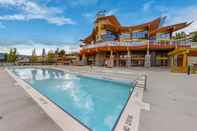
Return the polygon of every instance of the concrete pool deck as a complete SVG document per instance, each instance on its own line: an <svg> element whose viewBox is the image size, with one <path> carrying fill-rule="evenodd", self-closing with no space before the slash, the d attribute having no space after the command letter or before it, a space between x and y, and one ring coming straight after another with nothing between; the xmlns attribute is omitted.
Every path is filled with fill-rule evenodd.
<svg viewBox="0 0 197 131"><path fill-rule="evenodd" d="M62 131L62 129L50 118L24 90L16 85L14 79L11 78L6 71L1 68L0 69L0 118L1 116L0 123L0 131Z"/></svg>
<svg viewBox="0 0 197 131"><path fill-rule="evenodd" d="M120 79L127 79L129 80L137 78L135 74L145 73L148 74L148 82L147 89L144 93L143 101L150 104L150 111L141 110L140 120L139 125L139 131L183 131L187 130L190 131L197 131L197 123L196 125L197 117L197 75L188 76L185 74L174 74L169 72L168 69L152 68L148 70L143 68L129 68L131 69L123 68L116 68L108 69L110 68L93 67L92 69L88 67L58 66L58 68L62 68L66 70L74 71L84 73L92 73L103 74L116 77ZM0 69L0 82L9 87L13 87L14 81L9 78L5 72ZM6 125L13 129L12 124L7 121L4 122L3 125L4 128L2 129L1 123L6 117L1 120L0 118L0 130L4 130ZM43 119L51 121L50 126L55 126L52 129L55 131L57 127L57 131L60 130L50 118L46 115ZM37 130L38 127L28 124L21 128L30 130L29 128L33 128L32 130ZM10 121L18 123L19 118L18 117ZM10 92L6 89L1 88L0 91L3 95L3 91ZM13 97L13 94L6 93L7 97ZM19 105L15 103L10 103L10 107L13 104L16 106ZM45 125L40 120L39 125ZM18 107L13 107L12 110L17 109ZM0 108L0 116L2 115L1 113L2 108ZM27 112L27 116L32 115ZM32 120L27 119L28 122ZM22 88L18 91L21 92ZM3 85L1 83L0 87ZM5 105L0 105L1 107ZM42 121L45 123L45 120ZM29 118L32 119L32 117Z"/></svg>
<svg viewBox="0 0 197 131"><path fill-rule="evenodd" d="M139 127L139 131L197 131L197 123L196 125L197 119L197 74L189 76L185 74L177 74L169 72L169 69L163 68L152 68L148 69L142 68L115 68L109 69L107 68L93 67L93 69L90 69L90 67L76 67L78 70L92 70L92 72L97 71L104 71L116 73L120 72L126 76L130 75L128 74L133 74L146 73L148 76L147 90L144 93L143 101L150 104L150 111L141 110ZM69 67L72 68L74 71L74 67Z"/></svg>

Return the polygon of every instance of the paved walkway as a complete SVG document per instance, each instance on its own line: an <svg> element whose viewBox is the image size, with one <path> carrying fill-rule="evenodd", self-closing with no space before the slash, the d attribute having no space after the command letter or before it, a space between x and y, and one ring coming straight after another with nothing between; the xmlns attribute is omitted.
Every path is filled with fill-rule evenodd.
<svg viewBox="0 0 197 131"><path fill-rule="evenodd" d="M144 101L150 104L150 111L148 112L142 111L140 121L140 126L139 131L197 131L197 79L197 75L189 76L188 76L184 74L174 74L170 73L167 71L146 71L149 75L148 80L148 89L144 94Z"/></svg>
<svg viewBox="0 0 197 131"><path fill-rule="evenodd" d="M61 131L61 130L54 122L54 121L49 118L43 111L25 91L20 87L19 87L13 83L15 83L13 79L1 68L0 69L0 131Z"/></svg>

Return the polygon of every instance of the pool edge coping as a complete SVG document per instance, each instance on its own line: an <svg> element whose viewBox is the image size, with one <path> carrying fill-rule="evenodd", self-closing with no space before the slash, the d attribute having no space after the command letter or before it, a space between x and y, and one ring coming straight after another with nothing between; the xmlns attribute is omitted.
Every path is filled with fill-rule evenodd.
<svg viewBox="0 0 197 131"><path fill-rule="evenodd" d="M135 80L131 81L134 82L136 82L133 89L130 93L126 102L125 101L125 105L121 111L118 118L117 118L116 122L113 126L112 130L110 131L126 131L125 127L126 128L130 130L127 131L138 131L139 127L140 118L141 110L144 110L149 111L150 109L150 104L148 103L143 102L143 96L144 92L147 88L147 74L144 73L143 75L143 73L137 76L140 76ZM46 67L49 68L59 70L66 72L69 72L69 70L64 69L60 67ZM132 116L132 123L129 123L128 120L128 116ZM82 75L79 72L74 72L79 74ZM89 76L91 76L90 74Z"/></svg>
<svg viewBox="0 0 197 131"><path fill-rule="evenodd" d="M140 117L141 111L142 109L145 110L149 111L150 110L150 106L148 103L144 103L143 100L144 89L145 90L146 90L147 82L147 75L145 74L139 77L139 78L134 81L136 81L136 85L134 86L133 90L130 95L125 106L124 107L117 121L112 130L113 131L138 131L139 127Z"/></svg>
<svg viewBox="0 0 197 131"><path fill-rule="evenodd" d="M91 129L75 118L67 112L66 112L56 104L45 96L40 93L23 80L19 78L8 69L6 67L5 70L16 82L18 84L22 87L33 100L37 103L50 118L64 131L72 130L75 131L91 131ZM68 123L69 121L69 124L65 124L67 120ZM72 127L71 127L70 123L71 124L72 122ZM69 127L70 129L67 128ZM51 108L48 108L49 107Z"/></svg>
<svg viewBox="0 0 197 131"><path fill-rule="evenodd" d="M150 110L150 105L146 103L143 102L144 85L145 86L146 86L146 82L144 78L143 81L141 78L144 77L145 79L145 74L142 75L142 72L140 76L139 74L137 75L142 77L140 78L135 80L137 83L133 89L131 93L128 97L128 99L123 108L121 113L117 119L117 123L115 123L114 128L113 126L112 131L125 131L125 128L129 127L130 131L138 131L139 126L140 116L141 109ZM60 70L64 72L70 72L69 69L61 68L63 67L47 66L28 66L26 67L39 68L44 68L51 69ZM132 114L133 121L132 126L127 122L128 117L125 117L126 115L128 116L128 112ZM81 74L80 72L74 72L74 74L78 74L81 75ZM68 126L67 126L65 131L69 130L68 129ZM93 76L91 75L87 75L89 77ZM132 111L129 112L130 108ZM69 115L69 117L70 117L72 118L73 117ZM26 82L22 80L26 84L27 84ZM86 75L83 75L83 73L82 76L86 76ZM66 114L66 112L62 111ZM51 115L47 113L49 116ZM22 79L17 78L20 80ZM132 83L134 80L133 81L131 79ZM73 120L77 121L76 119ZM56 121L55 122L59 125ZM101 77L100 77L101 79L103 78ZM111 80L110 77L109 80ZM62 110L61 107L60 110ZM92 130L90 129L89 129L90 131ZM31 85L30 87L32 88ZM40 94L39 91L38 93ZM80 120L79 122L81 123ZM18 67L17 65L16 67ZM20 66L19 68L21 68ZM126 121L126 125L125 123ZM74 129L73 131L75 131ZM78 129L77 131L79 131Z"/></svg>

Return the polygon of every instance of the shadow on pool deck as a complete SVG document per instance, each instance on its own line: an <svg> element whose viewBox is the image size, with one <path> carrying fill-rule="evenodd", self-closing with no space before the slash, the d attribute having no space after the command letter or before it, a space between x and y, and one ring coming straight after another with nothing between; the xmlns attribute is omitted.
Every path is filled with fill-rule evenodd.
<svg viewBox="0 0 197 131"><path fill-rule="evenodd" d="M15 82L4 70L0 68L0 131L62 131L62 129L50 118L45 113L37 104L22 88L17 85L14 84Z"/></svg>

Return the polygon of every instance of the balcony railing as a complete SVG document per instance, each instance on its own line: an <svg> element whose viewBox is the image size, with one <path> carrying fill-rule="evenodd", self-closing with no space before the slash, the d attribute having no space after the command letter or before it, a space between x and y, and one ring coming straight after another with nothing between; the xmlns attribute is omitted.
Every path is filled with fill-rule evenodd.
<svg viewBox="0 0 197 131"><path fill-rule="evenodd" d="M106 41L108 42L104 42L88 45L86 45L82 47L86 49L91 48L105 47L118 46L137 46L144 45L147 43L145 42L137 42L139 41L135 42L134 41L132 42L124 42L110 41Z"/></svg>
<svg viewBox="0 0 197 131"><path fill-rule="evenodd" d="M161 45L165 46L166 45L177 46L181 45L179 46L191 46L191 42L189 41L183 40L185 41L181 40L177 40L163 41L149 40L145 40L143 41L136 41L126 42L110 41L102 42L94 44L87 45L83 44L84 46L81 48L86 49L94 48L105 47L121 46L140 46L147 45L149 43L151 45Z"/></svg>

